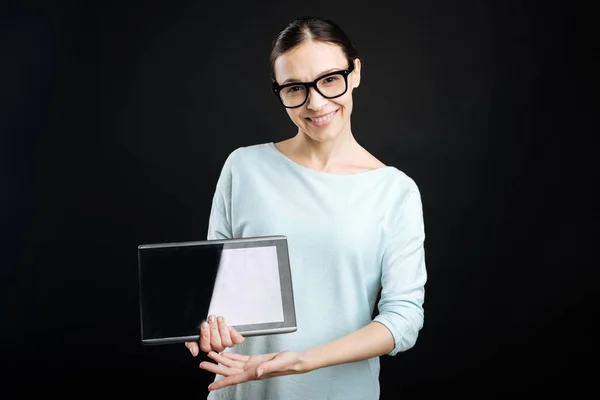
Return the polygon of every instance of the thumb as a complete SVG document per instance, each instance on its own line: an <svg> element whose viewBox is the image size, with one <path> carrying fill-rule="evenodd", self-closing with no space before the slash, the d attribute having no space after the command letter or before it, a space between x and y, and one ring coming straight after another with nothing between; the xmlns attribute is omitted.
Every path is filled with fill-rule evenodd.
<svg viewBox="0 0 600 400"><path fill-rule="evenodd" d="M264 375L267 374L274 372L281 371L285 367L282 361L282 360L275 359L265 362L261 363L257 368L256 373L257 378L259 378Z"/></svg>
<svg viewBox="0 0 600 400"><path fill-rule="evenodd" d="M258 379L259 378L266 373L269 373L271 370L270 362L266 362L259 365L256 371L256 375Z"/></svg>

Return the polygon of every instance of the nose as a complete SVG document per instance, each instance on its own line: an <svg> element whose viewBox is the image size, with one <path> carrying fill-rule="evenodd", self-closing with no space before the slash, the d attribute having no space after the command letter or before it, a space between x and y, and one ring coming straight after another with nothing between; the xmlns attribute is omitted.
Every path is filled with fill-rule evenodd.
<svg viewBox="0 0 600 400"><path fill-rule="evenodd" d="M316 111L321 109L327 104L328 100L328 99L325 98L313 87L309 89L307 104L307 108Z"/></svg>

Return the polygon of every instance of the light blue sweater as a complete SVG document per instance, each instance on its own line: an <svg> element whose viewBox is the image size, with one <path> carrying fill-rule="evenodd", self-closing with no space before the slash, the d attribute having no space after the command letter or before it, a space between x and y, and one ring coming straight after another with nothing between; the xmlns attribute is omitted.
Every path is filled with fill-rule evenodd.
<svg viewBox="0 0 600 400"><path fill-rule="evenodd" d="M273 235L286 235L288 242L298 328L296 333L248 338L230 351L251 355L289 350L301 351L335 340L370 323L378 294L381 288L381 298L375 320L388 328L396 341L391 356L413 347L423 323L424 288L427 277L424 253L424 226L420 193L414 181L401 171L391 166L352 175L338 175L323 173L301 166L285 156L271 142L235 149L226 160L216 187L210 216L208 239L234 238ZM323 368L309 373L249 382L211 392L208 399L273 400L371 400L379 398L379 357L370 360Z"/></svg>

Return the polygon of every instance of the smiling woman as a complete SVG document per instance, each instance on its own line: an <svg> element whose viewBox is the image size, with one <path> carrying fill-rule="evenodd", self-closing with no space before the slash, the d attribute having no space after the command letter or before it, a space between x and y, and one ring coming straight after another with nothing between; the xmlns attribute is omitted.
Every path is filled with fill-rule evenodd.
<svg viewBox="0 0 600 400"><path fill-rule="evenodd" d="M351 128L354 89L360 84L361 62L349 38L333 21L319 18L301 18L291 23L275 37L271 54L273 91L297 128L296 134L284 141L236 148L225 161L212 202L208 238L217 239L275 235L287 235L298 326L297 333L243 338L227 322L227 315L211 319L201 327L200 343L185 343L194 357L202 349L217 363L201 362L201 368L217 375L210 387L209 399L351 399L370 400L379 398L379 357L405 351L414 346L423 323L424 288L427 278L424 253L424 227L420 194L416 183L399 169L384 164L355 141ZM376 317L372 318L378 293L381 297Z"/></svg>

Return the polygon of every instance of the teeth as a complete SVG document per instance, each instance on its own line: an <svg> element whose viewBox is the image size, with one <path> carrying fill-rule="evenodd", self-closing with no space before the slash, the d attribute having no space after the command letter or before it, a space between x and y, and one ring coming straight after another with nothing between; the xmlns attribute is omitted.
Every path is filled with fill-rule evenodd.
<svg viewBox="0 0 600 400"><path fill-rule="evenodd" d="M319 123L326 121L332 118L335 113L336 112L333 112L324 117L318 118L311 118L312 121Z"/></svg>

